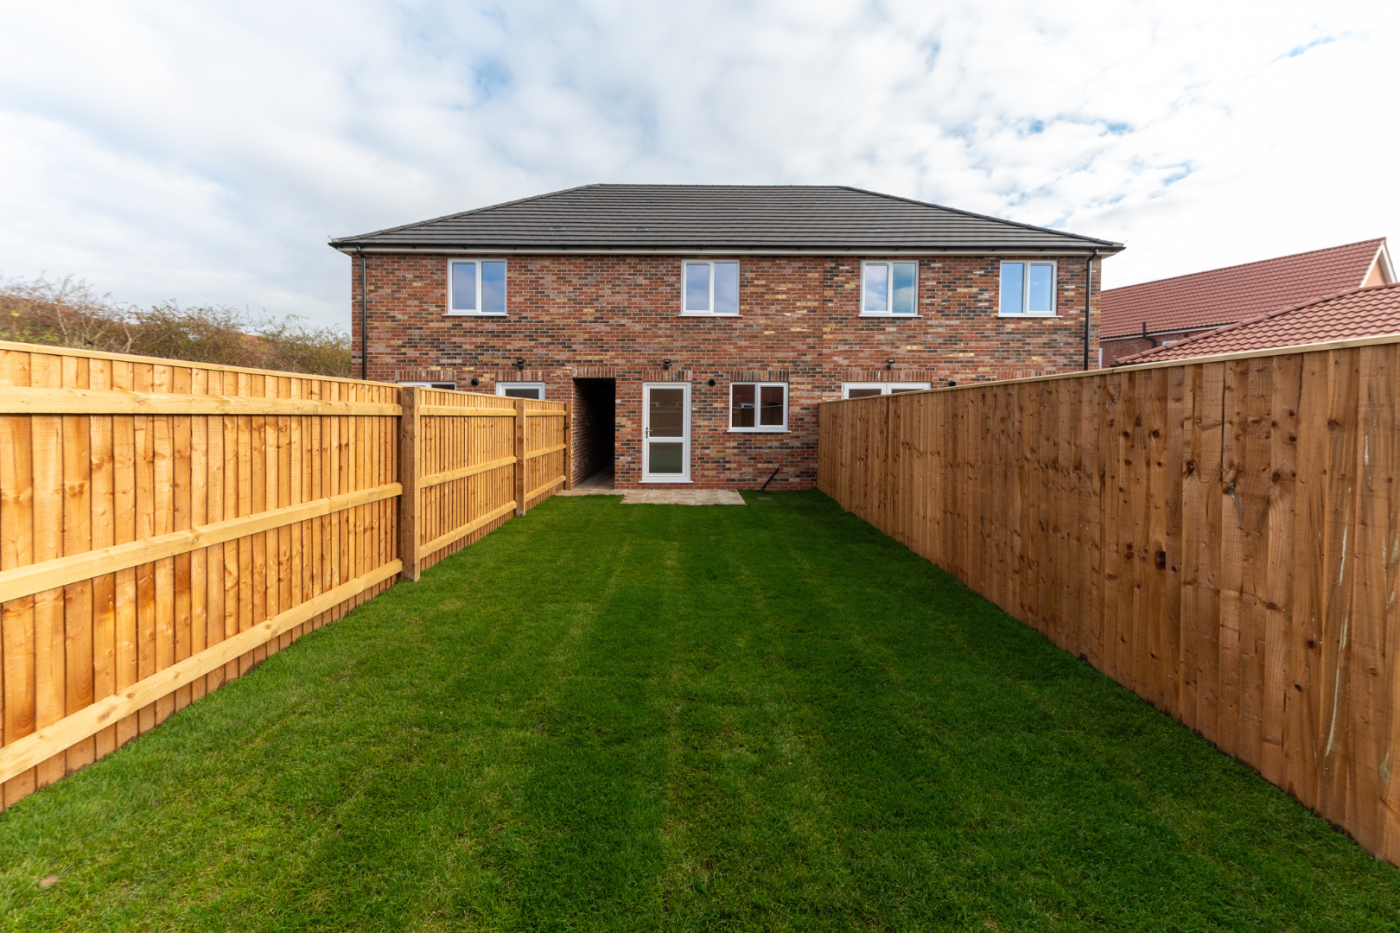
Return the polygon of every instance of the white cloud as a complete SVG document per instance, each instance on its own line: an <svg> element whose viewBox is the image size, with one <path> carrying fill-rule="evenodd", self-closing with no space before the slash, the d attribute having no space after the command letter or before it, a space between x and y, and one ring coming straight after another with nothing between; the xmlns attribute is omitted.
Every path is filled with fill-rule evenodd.
<svg viewBox="0 0 1400 933"><path fill-rule="evenodd" d="M846 183L1125 241L1130 250L1108 263L1106 281L1114 285L1390 233L1400 205L1387 173L1399 137L1388 110L1397 70L1397 15L1382 4L931 4L924 0L855 4L801 2L670 4L596 0L492 5L359 3L199 5L164 3L33 4L8 8L0 48L0 266L4 274L77 273L130 301L218 302L342 323L349 319L348 261L324 246L326 235L360 232L575 184L599 181Z"/></svg>

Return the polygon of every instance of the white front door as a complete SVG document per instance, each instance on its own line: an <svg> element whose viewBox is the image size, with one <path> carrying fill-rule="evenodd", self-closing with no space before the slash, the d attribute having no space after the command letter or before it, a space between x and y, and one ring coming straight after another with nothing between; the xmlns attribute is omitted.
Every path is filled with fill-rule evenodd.
<svg viewBox="0 0 1400 933"><path fill-rule="evenodd" d="M643 482L690 482L690 385L686 383L644 383L643 411L644 415Z"/></svg>

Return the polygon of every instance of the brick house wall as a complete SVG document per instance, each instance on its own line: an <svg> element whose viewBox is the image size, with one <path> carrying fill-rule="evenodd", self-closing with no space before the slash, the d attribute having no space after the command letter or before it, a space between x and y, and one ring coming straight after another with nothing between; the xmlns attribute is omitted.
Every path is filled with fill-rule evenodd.
<svg viewBox="0 0 1400 933"><path fill-rule="evenodd" d="M1196 335L1215 328L1205 328L1185 332L1173 333L1153 334L1151 339L1135 336L1119 338L1105 338L1100 342L1103 349L1103 367L1113 366L1117 361L1162 345L1167 341L1177 342L1187 337Z"/></svg>
<svg viewBox="0 0 1400 933"><path fill-rule="evenodd" d="M386 381L455 381L460 389L491 393L503 380L544 382L547 398L574 400L576 413L586 404L577 380L615 379L615 462L617 487L637 486L641 477L643 382L689 382L692 394L692 488L754 488L778 468L775 487L804 488L815 486L817 403L840 396L843 381L981 381L1079 370L1083 365L1085 256L1059 256L1056 318L999 318L997 312L999 261L1046 256L937 256L920 258L918 318L900 319L859 317L861 257L841 256L709 256L740 260L740 317L680 317L682 255L507 255L507 316L446 316L448 260L467 257L422 253L368 253L368 378ZM742 380L789 383L789 432L782 434L729 433L729 384ZM575 481L591 466L604 437L575 418ZM354 373L361 374L360 262L352 264ZM1099 265L1094 261L1089 364L1096 365Z"/></svg>

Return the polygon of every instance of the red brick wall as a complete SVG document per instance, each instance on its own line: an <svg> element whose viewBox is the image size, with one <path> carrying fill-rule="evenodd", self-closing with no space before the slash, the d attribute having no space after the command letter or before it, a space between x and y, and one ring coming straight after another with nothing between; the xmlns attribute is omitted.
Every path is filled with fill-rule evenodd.
<svg viewBox="0 0 1400 933"><path fill-rule="evenodd" d="M692 388L692 482L699 487L750 488L780 467L775 488L814 486L817 402L840 397L842 381L979 381L1077 370L1082 367L1085 259L1059 257L1057 318L997 318L998 257L937 257L920 259L918 319L859 318L860 258L820 256L738 256L742 267L739 318L680 317L682 257L572 255L508 256L506 317L446 316L448 257L422 254L369 254L369 378L388 381L454 380L465 390L474 376L487 393L501 380L543 381L549 398L572 399L574 378L615 377L617 486L635 486L640 479L642 382L689 381ZM789 434L728 433L729 384L748 380L789 382ZM355 374L360 374L359 260L353 262ZM1090 362L1097 362L1098 268L1095 264Z"/></svg>
<svg viewBox="0 0 1400 933"><path fill-rule="evenodd" d="M1102 340L1103 356L1103 367L1110 367L1117 361L1162 345L1164 341L1180 341L1188 337L1206 332L1202 330L1189 332L1177 333L1153 334L1150 339L1139 336L1123 338L1106 338Z"/></svg>
<svg viewBox="0 0 1400 933"><path fill-rule="evenodd" d="M1101 344L1103 351L1103 367L1111 366L1118 360L1143 352L1161 344L1142 337L1104 339Z"/></svg>

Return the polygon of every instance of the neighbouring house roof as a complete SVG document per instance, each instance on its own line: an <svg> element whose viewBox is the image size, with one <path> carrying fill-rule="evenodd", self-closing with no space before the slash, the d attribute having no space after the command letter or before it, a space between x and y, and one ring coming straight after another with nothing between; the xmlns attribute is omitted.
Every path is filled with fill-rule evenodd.
<svg viewBox="0 0 1400 933"><path fill-rule="evenodd" d="M1354 290L1263 315L1250 320L1209 331L1117 361L1114 365L1129 365L1329 342L1375 336L1400 335L1400 282Z"/></svg>
<svg viewBox="0 0 1400 933"><path fill-rule="evenodd" d="M1170 333L1235 323L1326 296L1362 287L1376 264L1381 263L1385 282L1394 281L1384 237L1356 243L1101 291L1100 339L1141 335L1145 321L1147 333Z"/></svg>
<svg viewBox="0 0 1400 933"><path fill-rule="evenodd" d="M1123 244L1033 226L845 186L761 186L593 184L486 207L357 236L332 239L330 245L340 250L371 249L574 251L731 251L735 250L821 252L976 251L983 252L1119 252Z"/></svg>

